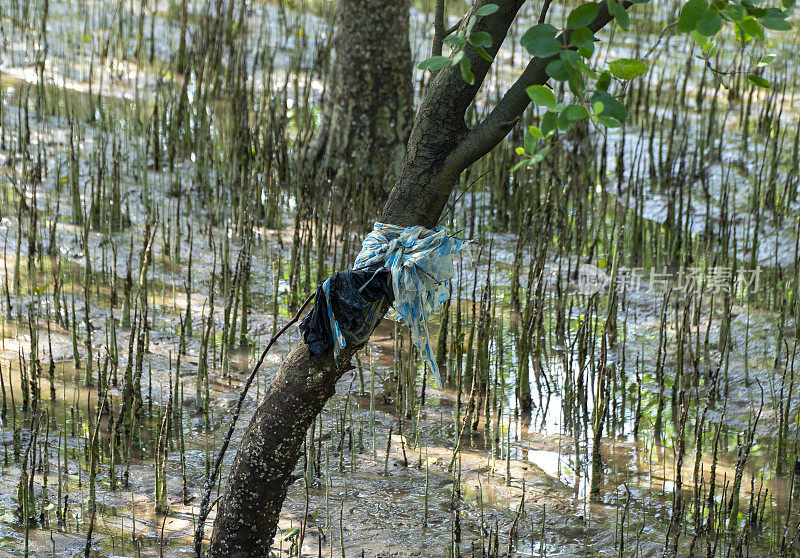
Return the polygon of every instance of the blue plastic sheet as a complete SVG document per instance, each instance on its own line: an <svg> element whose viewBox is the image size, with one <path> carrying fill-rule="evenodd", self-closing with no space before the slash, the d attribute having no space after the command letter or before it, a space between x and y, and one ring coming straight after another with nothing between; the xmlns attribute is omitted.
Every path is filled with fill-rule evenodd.
<svg viewBox="0 0 800 558"><path fill-rule="evenodd" d="M376 222L372 232L364 239L361 250L354 264L354 269L372 268L378 264L390 272L395 305L388 315L395 320L403 320L410 329L412 341L424 356L432 372L435 383L439 388L443 385L429 338L428 323L429 317L449 299L448 281L453 277L453 259L466 245L464 240L450 235L439 226L434 231L420 226L402 227ZM338 325L333 327L336 353L345 344ZM331 315L333 324L336 319Z"/></svg>

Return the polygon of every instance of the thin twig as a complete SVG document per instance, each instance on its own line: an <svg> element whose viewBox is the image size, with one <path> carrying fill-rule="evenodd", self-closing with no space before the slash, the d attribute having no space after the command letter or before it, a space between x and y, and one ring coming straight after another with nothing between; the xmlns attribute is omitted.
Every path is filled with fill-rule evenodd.
<svg viewBox="0 0 800 558"><path fill-rule="evenodd" d="M426 270L421 266L415 264L414 268L415 267L426 275L434 282L438 285L442 285L442 281L440 281L434 277L431 273Z"/></svg>
<svg viewBox="0 0 800 558"><path fill-rule="evenodd" d="M437 226L441 223L444 218L452 211L454 211L456 205L464 195L475 183L486 175L494 169L490 168L473 180L456 199L448 210L443 213L440 218L437 222Z"/></svg>
<svg viewBox="0 0 800 558"><path fill-rule="evenodd" d="M664 28L659 34L655 42L648 51L642 58L642 60L646 60L654 51L660 43L668 31L677 26L677 21L673 21L664 27Z"/></svg>

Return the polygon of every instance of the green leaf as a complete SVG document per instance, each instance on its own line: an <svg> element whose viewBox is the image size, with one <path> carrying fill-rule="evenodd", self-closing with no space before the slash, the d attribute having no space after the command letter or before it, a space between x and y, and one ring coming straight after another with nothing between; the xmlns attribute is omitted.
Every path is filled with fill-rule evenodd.
<svg viewBox="0 0 800 558"><path fill-rule="evenodd" d="M492 58L486 51L483 47L476 47L476 50L480 56L489 62L492 62Z"/></svg>
<svg viewBox="0 0 800 558"><path fill-rule="evenodd" d="M460 68L462 76L465 82L470 85L474 85L474 75L471 69L470 63L468 58L465 57L460 60Z"/></svg>
<svg viewBox="0 0 800 558"><path fill-rule="evenodd" d="M757 67L764 67L771 63L773 61L774 61L777 56L778 55L774 53L770 53L762 57L759 61L757 65Z"/></svg>
<svg viewBox="0 0 800 558"><path fill-rule="evenodd" d="M593 114L598 115L602 113L604 109L604 104L600 101L595 101L592 105Z"/></svg>
<svg viewBox="0 0 800 558"><path fill-rule="evenodd" d="M557 38L541 37L529 45L528 52L534 56L544 58L550 57L555 55L562 50L564 45Z"/></svg>
<svg viewBox="0 0 800 558"><path fill-rule="evenodd" d="M595 47L594 44L594 35L588 28L584 27L576 30L571 34L570 41L571 45L579 49L579 54L585 58L590 58L594 52Z"/></svg>
<svg viewBox="0 0 800 558"><path fill-rule="evenodd" d="M533 136L533 134L528 130L525 135L524 142L524 150L529 153L533 153L536 149L538 142L537 138Z"/></svg>
<svg viewBox="0 0 800 558"><path fill-rule="evenodd" d="M748 15L758 18L765 16L767 12L767 8L760 8L754 5L763 2L763 0L742 0L742 4L746 11Z"/></svg>
<svg viewBox="0 0 800 558"><path fill-rule="evenodd" d="M588 2L581 4L571 11L567 19L567 26L572 29L576 29L588 26L596 17L599 11L599 5L594 2Z"/></svg>
<svg viewBox="0 0 800 558"><path fill-rule="evenodd" d="M560 112L558 118L558 127L560 131L566 131L570 129L575 123L575 121L568 119L566 112Z"/></svg>
<svg viewBox="0 0 800 558"><path fill-rule="evenodd" d="M745 34L744 38L745 42L750 37L754 37L763 40L764 36L763 29L757 20L751 17L741 20L738 25Z"/></svg>
<svg viewBox="0 0 800 558"><path fill-rule="evenodd" d="M491 35L487 32L483 31L479 31L471 34L469 38L469 42L474 46L479 47L490 47L492 44L492 40Z"/></svg>
<svg viewBox="0 0 800 558"><path fill-rule="evenodd" d="M711 44L708 38L697 31L691 31L691 36L695 43L699 46L705 50L706 47Z"/></svg>
<svg viewBox="0 0 800 558"><path fill-rule="evenodd" d="M622 123L614 117L602 115L596 117L597 121L603 125L609 128L617 128L622 126Z"/></svg>
<svg viewBox="0 0 800 558"><path fill-rule="evenodd" d="M784 11L778 8L774 7L769 7L771 8L767 8L764 17L769 18L787 19L791 14L791 10Z"/></svg>
<svg viewBox="0 0 800 558"><path fill-rule="evenodd" d="M468 19L467 24L464 29L464 34L467 35L471 35L473 27L477 21L477 16L473 15Z"/></svg>
<svg viewBox="0 0 800 558"><path fill-rule="evenodd" d="M795 6L796 0L782 0L782 4L783 8L787 10L791 10Z"/></svg>
<svg viewBox="0 0 800 558"><path fill-rule="evenodd" d="M492 14L499 10L499 6L496 4L485 4L476 10L476 15L481 16L487 16Z"/></svg>
<svg viewBox="0 0 800 558"><path fill-rule="evenodd" d="M542 85L533 85L526 88L526 92L534 104L552 109L556 109L556 101L554 93L547 87Z"/></svg>
<svg viewBox="0 0 800 558"><path fill-rule="evenodd" d="M642 61L633 59L622 59L615 60L609 63L609 69L614 76L621 79L631 79L643 74L646 73L648 68L646 63Z"/></svg>
<svg viewBox="0 0 800 558"><path fill-rule="evenodd" d="M598 79L598 74L586 64L583 60L579 60L578 66L584 74L594 79Z"/></svg>
<svg viewBox="0 0 800 558"><path fill-rule="evenodd" d="M593 105L598 102L602 103L603 109L601 115L611 117L621 121L628 117L628 111L615 97L604 91L595 91L590 100Z"/></svg>
<svg viewBox="0 0 800 558"><path fill-rule="evenodd" d="M573 122L579 121L589 116L589 112L585 107L581 105L574 104L567 107L562 113L567 119Z"/></svg>
<svg viewBox="0 0 800 558"><path fill-rule="evenodd" d="M300 534L300 529L298 528L293 528L281 536L280 540L287 540Z"/></svg>
<svg viewBox="0 0 800 558"><path fill-rule="evenodd" d="M746 15L744 7L737 3L729 3L723 10L723 15L732 21L737 22L741 21Z"/></svg>
<svg viewBox="0 0 800 558"><path fill-rule="evenodd" d="M522 45L528 52L532 54L532 44L539 39L544 37L555 38L558 31L556 28L548 24L540 24L527 29L520 40Z"/></svg>
<svg viewBox="0 0 800 558"><path fill-rule="evenodd" d="M443 40L443 44L451 46L463 47L465 43L465 40L463 36L459 34L460 35L452 35L447 37Z"/></svg>
<svg viewBox="0 0 800 558"><path fill-rule="evenodd" d="M515 152L520 155L522 155L525 153L525 149L523 147L519 147L519 146L515 148Z"/></svg>
<svg viewBox="0 0 800 558"><path fill-rule="evenodd" d="M718 11L714 9L710 9L706 13L697 23L696 28L697 32L707 37L712 37L718 33L721 29L722 19Z"/></svg>
<svg viewBox="0 0 800 558"><path fill-rule="evenodd" d="M535 153L531 159L531 163L535 164L541 162L545 157L548 153L550 149L550 145L544 145L540 150Z"/></svg>
<svg viewBox="0 0 800 558"><path fill-rule="evenodd" d="M571 50L566 49L559 52L559 58L567 65L572 68L577 68L579 62L581 58L578 52Z"/></svg>
<svg viewBox="0 0 800 558"><path fill-rule="evenodd" d="M771 83L763 77L751 74L746 77L750 83L758 87L767 88L771 87Z"/></svg>
<svg viewBox="0 0 800 558"><path fill-rule="evenodd" d="M545 69L547 75L558 81L566 81L570 75L568 66L560 59L556 59L558 60L554 60L547 65Z"/></svg>
<svg viewBox="0 0 800 558"><path fill-rule="evenodd" d="M594 42L594 34L589 28L585 27L584 28L580 28L573 31L570 38L570 45L578 47L585 47L592 46Z"/></svg>
<svg viewBox="0 0 800 558"><path fill-rule="evenodd" d="M792 29L792 25L781 17L769 16L765 16L761 21L762 25L768 29L781 31L790 30Z"/></svg>
<svg viewBox="0 0 800 558"><path fill-rule="evenodd" d="M585 81L582 72L576 69L570 69L567 82L570 90L573 95L577 97L582 97L585 89Z"/></svg>
<svg viewBox="0 0 800 558"><path fill-rule="evenodd" d="M677 25L677 32L686 33L690 32L696 28L698 22L705 16L708 11L708 7L705 0L689 0L681 9Z"/></svg>
<svg viewBox="0 0 800 558"><path fill-rule="evenodd" d="M421 62L418 66L419 69L424 70L428 70L435 71L440 69L447 65L451 62L450 58L444 56L436 55L438 56L433 56Z"/></svg>
<svg viewBox="0 0 800 558"><path fill-rule="evenodd" d="M544 137L547 138L554 134L557 130L557 123L558 113L552 111L548 111L542 118L540 125L540 129Z"/></svg>
<svg viewBox="0 0 800 558"><path fill-rule="evenodd" d="M630 29L630 19L629 15L623 5L619 2L614 2L611 11L616 21L620 28L626 30Z"/></svg>
<svg viewBox="0 0 800 558"><path fill-rule="evenodd" d="M601 74L595 85L596 89L603 91L607 91L610 84L611 78L611 73L605 69Z"/></svg>
<svg viewBox="0 0 800 558"><path fill-rule="evenodd" d="M529 126L528 130L535 138L540 139L544 139L544 136L539 128L533 125L532 125L530 126Z"/></svg>

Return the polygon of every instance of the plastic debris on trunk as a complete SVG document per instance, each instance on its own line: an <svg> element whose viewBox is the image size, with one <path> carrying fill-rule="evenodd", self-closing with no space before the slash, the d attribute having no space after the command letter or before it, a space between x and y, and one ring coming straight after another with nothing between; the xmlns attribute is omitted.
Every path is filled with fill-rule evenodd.
<svg viewBox="0 0 800 558"><path fill-rule="evenodd" d="M392 293L393 307L388 317L404 321L410 329L412 341L425 357L437 386L443 385L429 339L428 319L449 297L448 281L453 277L453 257L467 245L463 240L450 235L440 228L432 231L421 226L403 227L376 222L372 231L365 239L352 271L339 272L318 286L314 309L301 323L304 338L314 354L321 354L333 347L335 357L348 342L364 343L370 332L364 327L380 306L383 289L388 290L387 279L390 274Z"/></svg>
<svg viewBox="0 0 800 558"><path fill-rule="evenodd" d="M371 333L370 324L382 300L386 298L391 301L392 293L388 284L389 272L378 265L370 268L337 272L318 286L315 295L314 307L301 321L300 327L304 340L313 354L318 356L334 349L334 355L338 357L339 351L346 346L347 341L360 344L366 341Z"/></svg>

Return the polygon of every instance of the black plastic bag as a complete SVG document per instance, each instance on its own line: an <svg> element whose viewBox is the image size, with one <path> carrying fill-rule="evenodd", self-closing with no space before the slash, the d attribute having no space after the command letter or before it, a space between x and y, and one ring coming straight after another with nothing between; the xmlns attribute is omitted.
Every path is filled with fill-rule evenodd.
<svg viewBox="0 0 800 558"><path fill-rule="evenodd" d="M334 316L344 337L348 343L360 344L366 340L371 332L370 323L372 318L371 313L375 312L384 298L392 302L393 294L389 281L390 275L388 270L378 267L373 267L368 269L348 270L335 273L330 279L328 296ZM314 308L301 320L300 329L304 340L313 354L319 356L331 350L334 344L328 312L328 301L325 296L324 282L318 285L315 295Z"/></svg>

